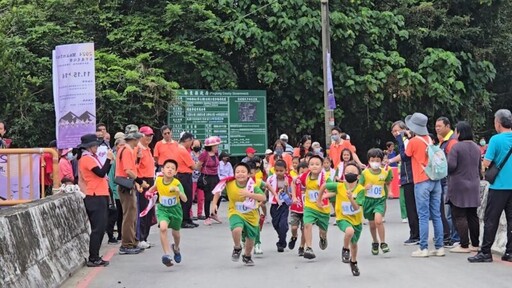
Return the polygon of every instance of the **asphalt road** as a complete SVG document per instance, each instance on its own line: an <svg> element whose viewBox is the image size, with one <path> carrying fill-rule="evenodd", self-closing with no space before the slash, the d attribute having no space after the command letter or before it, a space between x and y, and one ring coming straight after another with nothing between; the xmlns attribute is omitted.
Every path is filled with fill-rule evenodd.
<svg viewBox="0 0 512 288"><path fill-rule="evenodd" d="M187 288L198 287L246 288L259 287L351 287L485 287L512 287L512 263L501 262L497 256L494 263L471 264L466 261L468 254L456 254L447 252L445 257L413 258L409 254L419 246L405 246L401 243L408 237L408 224L401 223L398 200L389 200L385 226L390 253L371 256L371 238L368 226L364 226L359 245L359 265L362 275L358 277L352 276L349 265L341 262L341 251L343 234L337 227L330 225L328 233L329 246L324 252L318 248L318 229L314 227L314 248L317 258L313 260L307 260L297 256L297 248L291 251L286 249L284 253L278 253L276 249L277 234L269 223L265 224L262 233L262 246L265 254L254 258L255 266L246 268L241 261L237 263L230 261L233 244L226 217L226 204L222 203L221 212L223 224L182 230L182 262L171 267L165 267L161 262L162 251L157 226L151 230L150 241L155 246L138 255L117 255L117 246L105 245L101 249L104 256L111 257L109 267L99 268L83 268L70 278L62 287L130 288L135 287L183 287Z"/></svg>

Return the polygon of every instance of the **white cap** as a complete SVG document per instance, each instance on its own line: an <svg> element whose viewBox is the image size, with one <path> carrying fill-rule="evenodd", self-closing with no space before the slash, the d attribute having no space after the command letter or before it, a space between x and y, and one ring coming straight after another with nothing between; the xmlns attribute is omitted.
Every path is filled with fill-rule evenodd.
<svg viewBox="0 0 512 288"><path fill-rule="evenodd" d="M281 134L279 139L282 140L283 140L287 141L288 139L288 135L284 134Z"/></svg>
<svg viewBox="0 0 512 288"><path fill-rule="evenodd" d="M346 136L346 140L350 140L350 137L347 133Z"/></svg>
<svg viewBox="0 0 512 288"><path fill-rule="evenodd" d="M274 152L270 149L266 149L265 154L266 155L272 154Z"/></svg>
<svg viewBox="0 0 512 288"><path fill-rule="evenodd" d="M314 147L321 147L320 143L318 142L313 142L311 146Z"/></svg>

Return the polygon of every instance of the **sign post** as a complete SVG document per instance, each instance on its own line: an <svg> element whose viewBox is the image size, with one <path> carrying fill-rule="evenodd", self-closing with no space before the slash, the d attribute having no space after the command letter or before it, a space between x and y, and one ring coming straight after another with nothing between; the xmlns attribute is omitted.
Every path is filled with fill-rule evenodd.
<svg viewBox="0 0 512 288"><path fill-rule="evenodd" d="M210 136L220 136L223 142L219 147L219 151L226 151L234 156L243 156L247 147L252 146L260 153L264 153L268 143L267 132L266 99L266 91L260 90L232 90L220 91L198 90L178 90L177 95L180 103L169 108L168 124L173 128L174 136L179 137L180 132L185 131L191 132L198 139L203 140Z"/></svg>

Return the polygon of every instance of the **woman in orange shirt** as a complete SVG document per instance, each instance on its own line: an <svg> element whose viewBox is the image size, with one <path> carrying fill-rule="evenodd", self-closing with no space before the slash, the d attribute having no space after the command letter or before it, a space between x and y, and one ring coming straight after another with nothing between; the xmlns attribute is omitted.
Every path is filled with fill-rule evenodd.
<svg viewBox="0 0 512 288"><path fill-rule="evenodd" d="M286 162L287 168L287 173L289 172L291 167L293 167L292 158L292 156L288 153L284 153L284 152L286 148L286 144L281 140L277 140L274 145L274 155L269 158L269 169L270 171L272 167L274 167L276 161L280 159L284 160Z"/></svg>
<svg viewBox="0 0 512 288"><path fill-rule="evenodd" d="M304 135L301 140L297 148L294 149L293 157L298 157L302 160L306 155L309 152L313 153L314 151L311 146L312 146L312 139L310 135Z"/></svg>
<svg viewBox="0 0 512 288"><path fill-rule="evenodd" d="M87 263L88 267L108 266L109 262L102 259L99 255L99 250L105 234L108 217L108 205L110 196L108 186L108 173L110 169L110 163L113 158L112 150L108 150L106 162L102 165L96 153L100 142L95 134L87 134L81 137L81 143L77 148L79 149L78 156L78 183L82 192L86 194L84 202L91 228L89 248L89 257Z"/></svg>

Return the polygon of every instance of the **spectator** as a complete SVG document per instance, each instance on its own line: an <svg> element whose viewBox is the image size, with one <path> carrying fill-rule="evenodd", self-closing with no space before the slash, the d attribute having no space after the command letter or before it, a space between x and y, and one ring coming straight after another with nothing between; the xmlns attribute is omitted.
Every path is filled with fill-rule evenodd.
<svg viewBox="0 0 512 288"><path fill-rule="evenodd" d="M111 244L116 244L122 240L122 229L123 211L119 196L118 189L118 185L114 182L115 176L116 165L117 159L116 161L118 151L124 147L126 143L124 133L119 132L115 134L114 151L114 157L111 163L111 168L109 174L109 187L111 191L111 197L114 199L117 210L117 215L109 215L109 220L107 228L107 234L109 238L108 243ZM118 226L117 227L117 240L114 236L114 225Z"/></svg>
<svg viewBox="0 0 512 288"><path fill-rule="evenodd" d="M136 192L133 187L132 189L118 185L118 191L121 204L123 208L122 242L119 250L119 254L139 254L143 249L138 247L138 242L136 239L136 223L138 216ZM140 133L135 125L132 124L127 126L126 132L135 131L135 132L127 134L125 138L126 144L119 150L116 162L115 177L121 177L135 180L137 178L137 174L135 162L133 155L133 150L138 144L143 135Z"/></svg>
<svg viewBox="0 0 512 288"><path fill-rule="evenodd" d="M497 165L501 164L502 167L495 180L490 186L484 218L484 233L481 248L479 253L472 257L468 258L468 262L492 262L491 247L493 245L503 210L507 220L507 241L505 254L501 257L503 261L512 262L512 176L512 160L510 157L507 162L503 163L506 156L512 148L512 115L509 109L500 109L495 114L494 123L495 129L498 134L493 136L490 140L488 148L483 161L483 166L487 168L492 164Z"/></svg>
<svg viewBox="0 0 512 288"><path fill-rule="evenodd" d="M141 193L136 193L138 206L138 211L142 211L148 206L149 200L145 198L145 193L149 188L153 186L154 182L155 169L154 160L149 144L152 142L154 133L152 129L148 126L142 126L139 131L143 135L138 144L134 149L133 154L135 161L137 173L137 178L147 183L148 187L144 188ZM152 245L148 242L148 238L152 224L152 220L155 215L154 207L143 217L138 217L136 236L139 243L139 248L148 249Z"/></svg>
<svg viewBox="0 0 512 288"><path fill-rule="evenodd" d="M104 165L100 162L96 154L99 144L98 137L94 134L87 134L81 137L81 143L78 147L80 150L78 158L79 162L79 179L78 181L81 191L86 194L84 202L91 228L89 248L89 255L87 265L89 267L107 266L109 262L104 260L99 256L99 252L106 228L108 216L108 206L109 196L107 175L110 169L110 162L113 158L113 153L109 150L107 154L107 159Z"/></svg>
<svg viewBox="0 0 512 288"><path fill-rule="evenodd" d="M460 237L460 245L451 249L450 252L463 253L468 253L472 251L478 251L479 243L479 219L477 213L477 209L480 205L480 179L481 161L480 150L477 144L473 140L473 133L469 123L463 121L456 124L455 133L459 142L453 146L448 156L448 170L449 174L448 181L448 189L446 197L446 201L451 207L454 223ZM468 228L472 246L470 250L469 246Z"/></svg>
<svg viewBox="0 0 512 288"><path fill-rule="evenodd" d="M482 159L484 157L487 150L488 146L486 142L486 140L483 136L482 138L480 138L479 142L481 154Z"/></svg>
<svg viewBox="0 0 512 288"><path fill-rule="evenodd" d="M294 157L298 157L301 159L305 158L306 154L310 152L313 153L312 143L312 139L310 135L304 135L301 139L299 143L297 148L294 149L293 155ZM287 166L288 170L291 166Z"/></svg>
<svg viewBox="0 0 512 288"><path fill-rule="evenodd" d="M392 124L392 133L398 144L399 155L388 159L390 163L394 163L401 162L400 173L400 185L404 192L404 198L408 222L410 230L410 235L408 239L403 242L405 246L418 244L420 236L419 233L419 223L415 195L415 188L413 176L413 171L411 159L405 152L410 139L412 135L408 129L403 121L397 121Z"/></svg>
<svg viewBox="0 0 512 288"><path fill-rule="evenodd" d="M427 175L423 167L426 167L428 163L428 156L426 152L427 147L427 143L432 143L432 139L428 135L427 125L428 117L421 113L415 113L406 117L405 121L406 125L416 136L411 138L405 149L405 154L411 158L412 164L415 198L419 220L420 246L418 250L412 253L412 257L444 256L443 239L443 226L440 213L441 201L441 185L440 180L431 180ZM429 219L431 219L434 227L434 239L435 250L428 252Z"/></svg>
<svg viewBox="0 0 512 288"><path fill-rule="evenodd" d="M389 160L397 156L397 154L395 150L395 146L393 142L390 141L386 143L386 154ZM391 167L398 167L398 163L394 162L389 162L388 160L390 168Z"/></svg>
<svg viewBox="0 0 512 288"><path fill-rule="evenodd" d="M452 219L451 210L451 206L446 204L446 196L448 188L447 183L447 178L441 179L442 190L441 217L443 223L444 239L444 246L449 248L454 247L456 243L460 242L460 238L454 226ZM444 117L439 117L436 121L435 127L437 135L439 142L439 146L443 151L447 157L452 148L457 142L457 137L454 132L451 128L451 124L448 118Z"/></svg>
<svg viewBox="0 0 512 288"><path fill-rule="evenodd" d="M256 151L257 152L253 147L249 147L247 148L246 149L246 157L245 157L240 161L243 163L247 163L251 161L252 161L255 156Z"/></svg>
<svg viewBox="0 0 512 288"><path fill-rule="evenodd" d="M214 196L212 192L215 187L219 182L219 161L218 146L222 143L220 138L215 136L205 139L205 151L200 154L197 168L201 170L201 180L203 183L205 198L204 207L206 219L204 222L205 225L211 225L213 220L221 224L221 222L217 214L210 213L210 206ZM220 198L216 205L219 207L220 203Z"/></svg>
<svg viewBox="0 0 512 288"><path fill-rule="evenodd" d="M172 139L172 132L171 127L165 125L160 128L163 138L163 139L157 142L154 148L154 157L156 162L158 166L159 171L165 160L171 159L175 159L174 157L178 150L178 143Z"/></svg>
<svg viewBox="0 0 512 288"><path fill-rule="evenodd" d="M5 122L1 120L0 121L0 149L9 148L10 148L12 144L12 140L7 138L6 139L7 130L7 126Z"/></svg>
<svg viewBox="0 0 512 288"><path fill-rule="evenodd" d="M290 154L291 155L294 153L294 149L293 148L288 142L289 139L287 134L281 134L280 136L280 140L284 142L286 146L285 151L285 152Z"/></svg>
<svg viewBox="0 0 512 288"><path fill-rule="evenodd" d="M268 176L270 170L270 166L269 164L270 158L273 154L273 151L270 149L266 149L265 154L265 156L262 162L263 162L263 166L264 170Z"/></svg>
<svg viewBox="0 0 512 288"><path fill-rule="evenodd" d="M191 133L185 132L181 136L178 147L176 152L171 159L175 160L178 164L178 166L176 178L179 180L183 187L186 195L189 200L185 202L179 202L182 206L183 210L183 219L181 228L194 228L200 226L193 222L190 216L190 212L192 204L192 173L196 166L190 154L190 148L192 144L194 137Z"/></svg>
<svg viewBox="0 0 512 288"><path fill-rule="evenodd" d="M205 196L203 190L197 187L197 182L201 174L201 172L197 170L194 170L192 175L193 187L192 192L194 203L197 203L197 217L194 218L192 208L190 214L193 220L204 220L207 218L203 214ZM191 149L191 154L192 158L196 164L196 166L199 161L199 157L202 152L202 147L200 139L194 139Z"/></svg>
<svg viewBox="0 0 512 288"><path fill-rule="evenodd" d="M351 144L350 140L341 138L342 132L340 128L334 126L331 130L331 144L328 157L329 156L333 161L334 166L337 167L341 160L341 154L344 149L349 149L355 162L361 167L367 167L362 164L356 153L356 149L354 145ZM348 135L345 134L346 139Z"/></svg>
<svg viewBox="0 0 512 288"><path fill-rule="evenodd" d="M320 156L320 157L324 158L324 155L323 150L319 142L313 142L312 146L313 150L313 154L316 155Z"/></svg>
<svg viewBox="0 0 512 288"><path fill-rule="evenodd" d="M291 169L293 169L292 157L289 153L284 153L285 145L285 143L280 140L277 140L274 145L273 147L274 151L274 153L273 157L270 157L269 162L269 166L270 166L269 170L272 173L276 172L271 168L273 168L277 160L284 160L286 164L286 170L288 174Z"/></svg>
<svg viewBox="0 0 512 288"><path fill-rule="evenodd" d="M233 177L234 173L232 165L229 161L230 157L230 154L226 152L222 152L219 157L220 161L219 166L219 179L221 180L227 177Z"/></svg>
<svg viewBox="0 0 512 288"><path fill-rule="evenodd" d="M53 155L50 153L44 153L43 156L43 162L44 170L45 178L44 176L45 196L49 196L53 194L52 187L53 189ZM48 144L48 148L51 148L58 152L57 145L57 140L53 140Z"/></svg>
<svg viewBox="0 0 512 288"><path fill-rule="evenodd" d="M74 158L73 154L72 149L64 149L59 151L60 158L59 159L59 179L67 178L68 179L72 182L74 182L74 173L73 168L71 162Z"/></svg>

